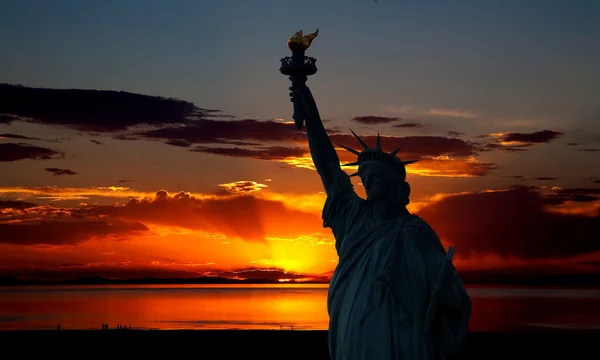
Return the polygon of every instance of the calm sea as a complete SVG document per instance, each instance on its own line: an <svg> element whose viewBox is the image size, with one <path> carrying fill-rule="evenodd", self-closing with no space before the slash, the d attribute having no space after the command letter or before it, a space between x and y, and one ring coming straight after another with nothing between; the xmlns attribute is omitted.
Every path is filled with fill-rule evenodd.
<svg viewBox="0 0 600 360"><path fill-rule="evenodd" d="M297 284L269 285L157 285L30 287L0 287L0 330L23 329L55 329L58 323L64 329L99 329L104 322L112 328L122 325L136 329L256 329L328 329L328 317L326 304L327 294L327 285ZM544 289L469 287L469 292L473 302L473 311L470 326L473 331L499 331L534 330L542 328L583 329L600 329L600 289Z"/></svg>

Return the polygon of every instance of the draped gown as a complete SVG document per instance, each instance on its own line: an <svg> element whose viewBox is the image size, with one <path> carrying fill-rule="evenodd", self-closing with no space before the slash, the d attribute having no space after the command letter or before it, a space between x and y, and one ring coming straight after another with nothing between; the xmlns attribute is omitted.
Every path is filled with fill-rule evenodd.
<svg viewBox="0 0 600 360"><path fill-rule="evenodd" d="M454 267L446 260L446 253L436 233L419 216L411 215L389 221L377 221L369 204L355 193L348 175L341 171L329 189L322 215L325 227L330 227L335 237L339 261L330 283L327 306L330 318L329 333L329 347L332 360L352 360L443 359L446 351L456 350L461 344L466 333L471 310L471 302ZM429 331L424 329L423 322L434 284L438 282L440 271L443 266L449 266L451 275L446 282L462 299L460 307L453 309L438 307L433 325Z"/></svg>

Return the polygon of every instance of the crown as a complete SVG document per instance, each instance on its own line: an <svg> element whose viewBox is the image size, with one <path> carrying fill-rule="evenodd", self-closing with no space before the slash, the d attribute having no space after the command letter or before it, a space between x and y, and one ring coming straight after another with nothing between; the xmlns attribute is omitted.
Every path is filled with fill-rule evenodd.
<svg viewBox="0 0 600 360"><path fill-rule="evenodd" d="M354 162L341 165L344 166L355 166L367 161L375 161L383 163L401 174L405 179L406 175L405 166L419 160L413 160L403 161L395 155L401 150L403 146L400 146L389 154L382 151L379 133L377 135L377 139L376 148L374 149L369 148L363 140L351 129L349 129L364 149L361 152L337 143L336 144L346 150L358 156L357 162ZM357 176L359 172L356 172L348 176Z"/></svg>

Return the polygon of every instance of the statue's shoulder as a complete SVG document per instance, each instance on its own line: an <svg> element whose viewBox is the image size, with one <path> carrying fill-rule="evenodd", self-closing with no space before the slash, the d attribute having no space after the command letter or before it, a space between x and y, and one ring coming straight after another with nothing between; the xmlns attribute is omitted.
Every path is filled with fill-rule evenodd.
<svg viewBox="0 0 600 360"><path fill-rule="evenodd" d="M434 247L439 248L443 251L443 245L442 245L438 235L435 231L425 220L415 214L411 215L405 220L404 225L409 229L413 239L418 247Z"/></svg>
<svg viewBox="0 0 600 360"><path fill-rule="evenodd" d="M423 219L417 215L413 214L406 216L403 220L404 227L405 226L411 228L415 228L416 230L429 231L435 233L429 224Z"/></svg>

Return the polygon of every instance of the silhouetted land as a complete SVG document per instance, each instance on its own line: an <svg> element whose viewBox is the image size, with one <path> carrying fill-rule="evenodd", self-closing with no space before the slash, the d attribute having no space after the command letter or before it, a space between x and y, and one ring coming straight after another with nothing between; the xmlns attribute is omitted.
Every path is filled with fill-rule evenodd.
<svg viewBox="0 0 600 360"><path fill-rule="evenodd" d="M276 284L281 282L275 279L247 279L243 280L220 277L176 278L157 278L153 277L136 279L111 279L100 277L93 277L55 281L45 281L37 279L22 279L10 277L0 279L0 286L43 285L132 285L156 284L160 285L177 284ZM600 282L600 274L568 274L546 275L514 273L496 272L477 273L463 272L462 276L464 281L467 285L501 285L544 286L598 286ZM328 283L324 281L297 282L306 284L315 283ZM292 280L285 283L296 283Z"/></svg>
<svg viewBox="0 0 600 360"><path fill-rule="evenodd" d="M98 357L121 358L125 356L129 358L174 358L179 357L205 359L328 359L327 331L273 331L269 330L249 331L217 331L201 330L193 331L121 330L92 330L86 331L49 330L45 331L0 331L0 346L3 354L19 354L19 358L38 353L45 358L59 358L72 357L85 358ZM479 360L524 358L533 359L585 359L597 357L596 346L600 340L600 332L548 332L530 333L469 333L462 350L448 359L475 359Z"/></svg>
<svg viewBox="0 0 600 360"><path fill-rule="evenodd" d="M183 278L159 278L123 279L109 279L101 277L90 277L70 280L54 281L43 281L36 279L23 280L15 278L8 278L0 279L0 286L42 285L128 285L147 285L156 284L160 285L175 284L175 285L182 284L277 284L282 283L277 280L265 279L244 279L244 280L219 277ZM304 283L327 283L325 282L301 282ZM292 280L285 283L296 283Z"/></svg>

